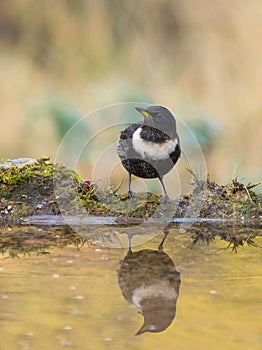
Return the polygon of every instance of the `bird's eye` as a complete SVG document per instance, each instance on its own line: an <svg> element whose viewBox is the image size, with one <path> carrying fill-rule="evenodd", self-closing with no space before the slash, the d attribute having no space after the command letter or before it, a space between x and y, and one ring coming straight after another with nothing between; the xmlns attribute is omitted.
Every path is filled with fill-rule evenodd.
<svg viewBox="0 0 262 350"><path fill-rule="evenodd" d="M157 117L158 119L162 119L163 116L160 114L158 114Z"/></svg>

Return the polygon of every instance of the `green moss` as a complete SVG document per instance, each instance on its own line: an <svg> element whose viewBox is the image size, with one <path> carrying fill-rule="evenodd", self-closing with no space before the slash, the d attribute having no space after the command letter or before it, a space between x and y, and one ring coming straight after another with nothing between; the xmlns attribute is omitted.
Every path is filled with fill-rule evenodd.
<svg viewBox="0 0 262 350"><path fill-rule="evenodd" d="M3 217L16 219L21 217L30 215L59 214L59 210L56 199L56 194L54 188L54 183L59 183L58 190L67 193L68 202L68 206L72 205L69 201L74 199L77 192L77 185L83 181L78 174L62 165L55 164L51 162L49 157L42 157L33 162L19 166L12 165L4 167L0 167L0 210ZM6 209L12 204L13 209L11 212Z"/></svg>
<svg viewBox="0 0 262 350"><path fill-rule="evenodd" d="M26 181L31 178L38 176L44 177L48 177L52 176L53 172L53 165L48 158L42 158L33 163L27 164L23 166L18 167L14 165L6 168L2 168L0 174L0 183L8 185L18 185Z"/></svg>
<svg viewBox="0 0 262 350"><path fill-rule="evenodd" d="M65 173L77 182L80 183L82 180L77 173L72 170L70 170L65 167L61 165L58 167L51 162L49 157L43 157L36 160L36 162L23 165L18 167L14 165L5 168L1 167L0 178L0 184L13 185L19 185L26 182L27 180L37 178L47 178L53 177L55 171L57 171L56 174L57 178L60 179L64 177Z"/></svg>

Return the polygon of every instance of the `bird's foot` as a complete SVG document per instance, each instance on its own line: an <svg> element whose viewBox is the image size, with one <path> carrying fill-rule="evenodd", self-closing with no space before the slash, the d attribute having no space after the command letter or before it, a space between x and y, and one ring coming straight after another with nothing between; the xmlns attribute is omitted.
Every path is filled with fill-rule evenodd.
<svg viewBox="0 0 262 350"><path fill-rule="evenodd" d="M164 203L168 203L170 200L169 196L167 194L163 194L162 197Z"/></svg>
<svg viewBox="0 0 262 350"><path fill-rule="evenodd" d="M133 199L134 197L133 193L131 190L127 192L127 196L121 199L123 201L129 199Z"/></svg>

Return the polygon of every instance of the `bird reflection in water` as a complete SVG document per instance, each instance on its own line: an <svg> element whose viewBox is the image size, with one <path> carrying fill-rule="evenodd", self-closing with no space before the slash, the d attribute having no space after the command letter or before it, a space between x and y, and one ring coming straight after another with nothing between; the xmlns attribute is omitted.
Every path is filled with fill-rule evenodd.
<svg viewBox="0 0 262 350"><path fill-rule="evenodd" d="M162 332L171 324L176 314L176 305L181 281L180 274L176 269L174 262L171 259L163 250L163 246L166 238L169 232L168 228L164 230L164 237L157 250L147 249L141 250L136 252L132 252L131 245L131 237L129 237L129 249L125 258L121 261L120 268L118 272L118 282L122 293L125 299L137 307L141 312L144 318L144 323L135 335L139 335L146 332Z"/></svg>

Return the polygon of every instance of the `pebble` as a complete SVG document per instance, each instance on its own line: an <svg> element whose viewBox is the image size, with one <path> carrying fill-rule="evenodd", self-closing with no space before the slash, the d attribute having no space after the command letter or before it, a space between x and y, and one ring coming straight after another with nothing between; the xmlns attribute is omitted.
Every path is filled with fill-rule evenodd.
<svg viewBox="0 0 262 350"><path fill-rule="evenodd" d="M0 164L0 167L9 168L13 166L14 164L17 167L22 167L28 164L31 164L36 162L36 159L32 158L17 158Z"/></svg>

